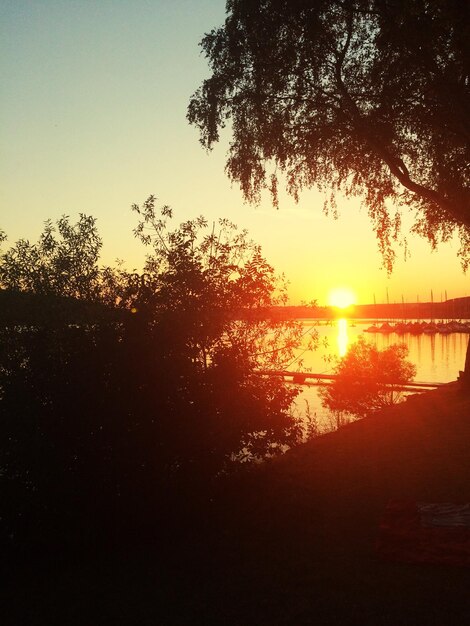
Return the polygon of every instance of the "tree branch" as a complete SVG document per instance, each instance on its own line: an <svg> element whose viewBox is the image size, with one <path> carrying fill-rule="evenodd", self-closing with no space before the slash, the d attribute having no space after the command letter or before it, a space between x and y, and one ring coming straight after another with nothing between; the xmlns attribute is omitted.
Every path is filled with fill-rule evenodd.
<svg viewBox="0 0 470 626"><path fill-rule="evenodd" d="M405 188L426 200L435 204L445 211L453 221L463 225L470 226L470 222L465 207L460 207L446 198L441 194L414 181L411 177L408 169L401 158L393 155L371 132L370 128L354 100L351 96L343 80L342 73L343 65L352 35L352 16L348 24L348 33L345 45L337 58L335 73L336 83L350 116L355 129L358 133L388 167L390 171Z"/></svg>

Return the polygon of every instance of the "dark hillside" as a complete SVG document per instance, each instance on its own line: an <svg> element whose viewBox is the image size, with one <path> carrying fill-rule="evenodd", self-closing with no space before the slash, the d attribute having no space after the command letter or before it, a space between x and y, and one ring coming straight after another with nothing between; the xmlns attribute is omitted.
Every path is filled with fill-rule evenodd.
<svg viewBox="0 0 470 626"><path fill-rule="evenodd" d="M38 563L31 569L29 582L5 589L15 606L13 623L78 624L261 625L359 624L364 625L459 625L467 622L470 606L470 569L438 565L412 565L378 561L373 549L381 513L390 498L430 501L470 502L470 399L463 395L455 383L433 392L426 393L378 416L351 425L298 448L275 461L232 481L210 502L184 510L168 530L144 541L144 547L117 551L111 555L82 559L46 570Z"/></svg>

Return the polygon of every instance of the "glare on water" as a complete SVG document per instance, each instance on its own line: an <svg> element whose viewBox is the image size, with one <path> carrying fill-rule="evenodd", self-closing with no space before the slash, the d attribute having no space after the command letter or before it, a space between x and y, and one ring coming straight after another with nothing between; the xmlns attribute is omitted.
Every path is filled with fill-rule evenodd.
<svg viewBox="0 0 470 626"><path fill-rule="evenodd" d="M342 357L346 355L348 348L349 339L348 338L348 321L344 318L340 318L337 323L338 331L337 336L338 356Z"/></svg>

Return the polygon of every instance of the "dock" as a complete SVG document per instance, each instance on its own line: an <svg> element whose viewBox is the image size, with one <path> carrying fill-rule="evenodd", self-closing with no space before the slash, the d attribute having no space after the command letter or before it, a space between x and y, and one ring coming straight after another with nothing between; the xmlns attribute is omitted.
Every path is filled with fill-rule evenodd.
<svg viewBox="0 0 470 626"><path fill-rule="evenodd" d="M338 377L332 374L305 372L294 372L286 370L273 371L265 370L258 373L263 376L269 376L282 377L288 382L295 384L310 386L323 386L329 384ZM402 391L423 391L435 389L448 383L438 382L430 382L414 381L404 385L391 383L384 383L384 388L391 388Z"/></svg>

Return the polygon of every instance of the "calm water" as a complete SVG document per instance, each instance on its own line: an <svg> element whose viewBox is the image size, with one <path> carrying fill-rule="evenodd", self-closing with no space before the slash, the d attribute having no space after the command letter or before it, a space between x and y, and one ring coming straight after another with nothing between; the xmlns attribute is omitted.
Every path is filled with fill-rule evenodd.
<svg viewBox="0 0 470 626"><path fill-rule="evenodd" d="M349 347L361 336L381 350L394 343L404 343L409 349L408 359L417 367L416 381L425 382L448 382L456 380L459 372L464 366L467 345L470 335L466 333L457 333L429 335L425 334L417 335L409 334L399 335L395 333L385 334L364 333L364 329L371 325L371 321L363 322L356 320L339 319L330 323L320 323L316 320L302 320L306 334L304 346L295 355L304 361L301 370L308 369L315 373L333 373L335 361L346 353ZM321 407L316 387L303 387L303 391L296 403L299 411L303 413L305 409L305 399L309 401L310 408L316 415L321 429L329 429L331 418L326 410ZM319 347L314 351L306 350L309 331L317 331L319 335ZM297 360L289 369L295 369L299 366Z"/></svg>

